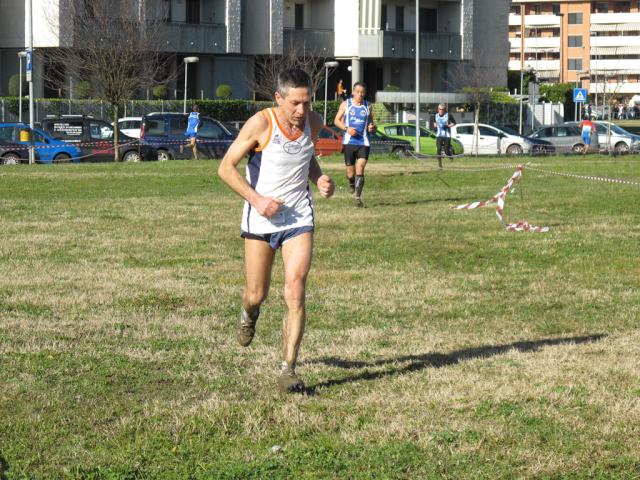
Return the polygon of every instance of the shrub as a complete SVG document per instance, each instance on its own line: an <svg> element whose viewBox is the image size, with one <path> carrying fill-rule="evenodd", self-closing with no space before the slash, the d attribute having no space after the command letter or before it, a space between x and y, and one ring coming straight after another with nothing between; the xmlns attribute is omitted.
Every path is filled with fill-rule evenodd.
<svg viewBox="0 0 640 480"><path fill-rule="evenodd" d="M160 99L165 99L167 95L168 91L167 85L161 84L157 85L152 88L152 93L155 98Z"/></svg>
<svg viewBox="0 0 640 480"><path fill-rule="evenodd" d="M77 83L74 87L74 97L78 99L86 99L91 97L92 93L92 84L88 81L84 80Z"/></svg>
<svg viewBox="0 0 640 480"><path fill-rule="evenodd" d="M220 99L227 100L229 100L232 96L232 89L230 85L226 84L221 84L217 87L216 92L216 97Z"/></svg>
<svg viewBox="0 0 640 480"><path fill-rule="evenodd" d="M19 93L20 76L19 74L15 74L10 77L8 84L8 92L10 96L18 96L20 92ZM23 75L23 84L22 88L23 96L28 90L28 86L25 80L25 78Z"/></svg>

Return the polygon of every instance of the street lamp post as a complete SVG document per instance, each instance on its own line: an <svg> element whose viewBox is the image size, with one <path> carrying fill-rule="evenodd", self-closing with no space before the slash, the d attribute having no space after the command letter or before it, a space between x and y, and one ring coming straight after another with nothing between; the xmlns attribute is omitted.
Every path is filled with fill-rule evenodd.
<svg viewBox="0 0 640 480"><path fill-rule="evenodd" d="M22 88L23 84L22 77L22 72L23 68L22 63L22 59L26 57L27 54L25 50L18 52L19 62L19 123L22 123L22 102L23 92Z"/></svg>
<svg viewBox="0 0 640 480"><path fill-rule="evenodd" d="M415 151L420 154L420 61L419 63L420 57L419 48L420 42L419 19L419 0L416 0L415 27L416 31L415 42L415 72L416 94L416 128Z"/></svg>
<svg viewBox="0 0 640 480"><path fill-rule="evenodd" d="M335 68L339 66L339 62L335 61L324 62L325 72L325 81L324 104L324 114L323 116L325 126L326 124L327 105L328 85L328 72L329 68Z"/></svg>
<svg viewBox="0 0 640 480"><path fill-rule="evenodd" d="M184 90L184 94L183 113L187 114L187 88L188 68L188 64L191 63L195 63L199 62L199 57L195 56L190 56L192 57L184 57L183 61L185 65L185 77Z"/></svg>

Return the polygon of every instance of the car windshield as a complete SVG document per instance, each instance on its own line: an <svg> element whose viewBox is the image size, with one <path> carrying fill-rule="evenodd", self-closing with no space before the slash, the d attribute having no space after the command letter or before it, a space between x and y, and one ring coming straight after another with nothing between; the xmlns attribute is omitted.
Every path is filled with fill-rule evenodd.
<svg viewBox="0 0 640 480"><path fill-rule="evenodd" d="M615 124L612 123L611 126L611 130L615 132L616 133L627 136L632 135L632 134L627 131L619 126Z"/></svg>

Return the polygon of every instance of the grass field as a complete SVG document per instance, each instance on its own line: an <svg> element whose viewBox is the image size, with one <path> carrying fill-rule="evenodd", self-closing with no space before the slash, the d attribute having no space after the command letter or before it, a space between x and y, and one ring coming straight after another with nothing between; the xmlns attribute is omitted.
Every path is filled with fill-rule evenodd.
<svg viewBox="0 0 640 480"><path fill-rule="evenodd" d="M409 159L374 158L369 164L363 209L355 209L346 191L340 157L321 160L339 186L334 199L316 199L318 225L314 261L308 287L308 321L298 371L310 388L309 396L281 396L276 389L283 307L281 258L277 256L270 296L263 308L254 344L245 350L235 344L234 331L243 279L243 246L238 234L241 203L215 176L216 161L2 167L0 178L0 479L347 478L451 478L638 479L640 468L640 187L552 176L526 170L520 187L506 199L505 218L551 227L550 234L504 232L492 208L453 212L452 205L491 198L505 183L514 169L433 172L431 163ZM640 180L640 157L547 157L533 160L541 170ZM453 167L500 167L506 159L462 159Z"/></svg>

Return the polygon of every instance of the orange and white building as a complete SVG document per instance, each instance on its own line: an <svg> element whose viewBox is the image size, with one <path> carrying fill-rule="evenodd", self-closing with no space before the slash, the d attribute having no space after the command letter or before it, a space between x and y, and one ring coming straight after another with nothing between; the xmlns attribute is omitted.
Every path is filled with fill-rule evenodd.
<svg viewBox="0 0 640 480"><path fill-rule="evenodd" d="M509 15L509 34L510 50L509 71L533 70L541 83L556 83L577 82L594 95L604 92L613 93L620 97L629 98L640 94L640 0L587 1L583 0L512 0Z"/></svg>

